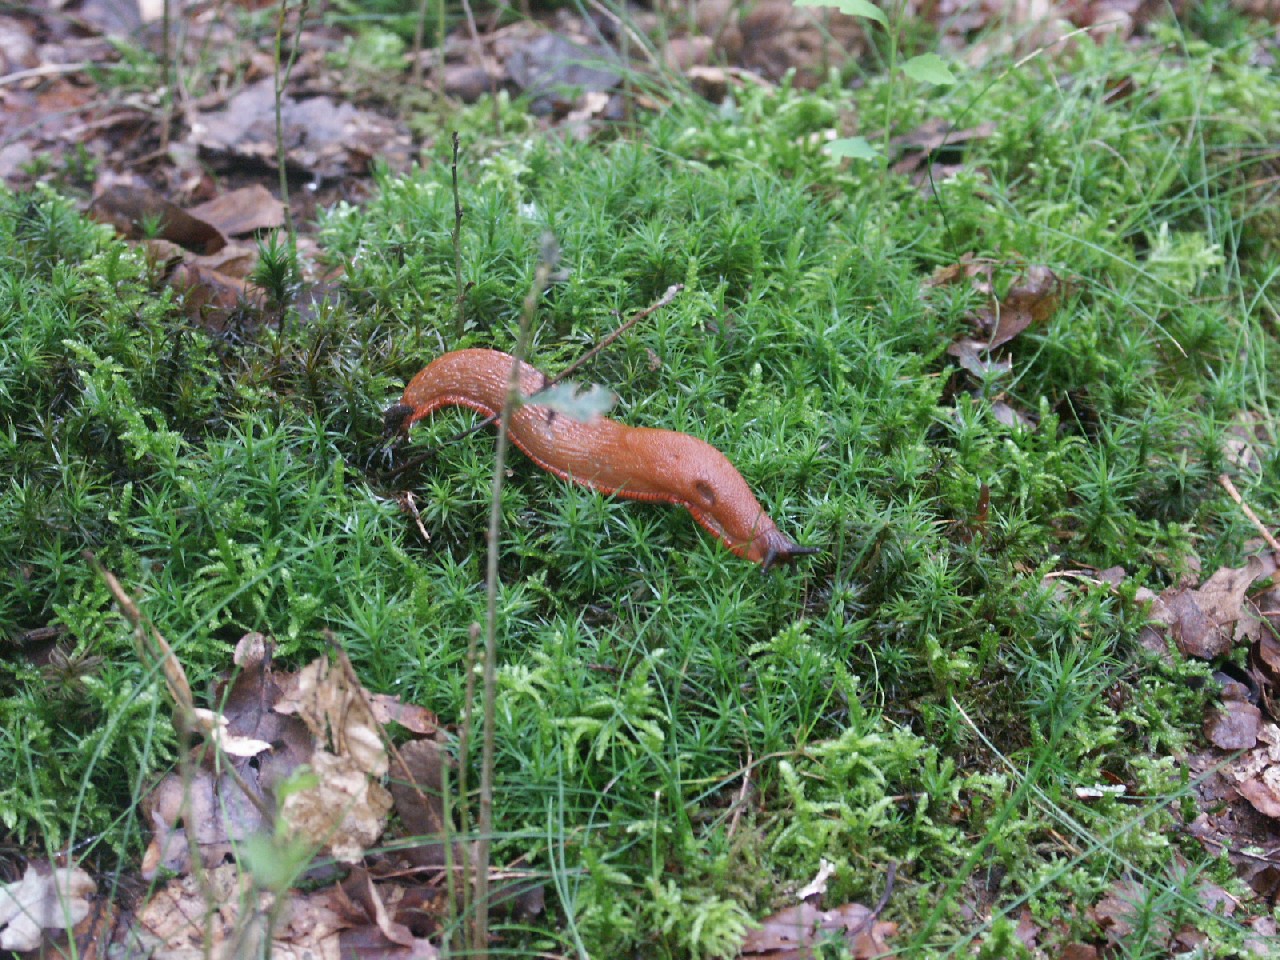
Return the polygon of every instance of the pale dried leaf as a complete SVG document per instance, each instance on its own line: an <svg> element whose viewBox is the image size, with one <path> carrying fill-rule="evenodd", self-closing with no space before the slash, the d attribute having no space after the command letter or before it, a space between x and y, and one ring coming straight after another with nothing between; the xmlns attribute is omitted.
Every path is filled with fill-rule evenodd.
<svg viewBox="0 0 1280 960"><path fill-rule="evenodd" d="M239 757L252 757L271 749L271 744L265 741L232 735L228 731L228 721L225 716L203 708L195 708L193 712L197 727L207 740L229 755Z"/></svg>
<svg viewBox="0 0 1280 960"><path fill-rule="evenodd" d="M247 235L259 230L275 229L285 226L284 206L262 184L255 184L222 194L198 206L187 209L189 214L211 224L227 237Z"/></svg>
<svg viewBox="0 0 1280 960"><path fill-rule="evenodd" d="M335 859L348 863L358 861L382 833L392 802L391 795L349 756L336 756L318 748L309 762L318 779L316 785L288 794L279 814L296 836L329 849Z"/></svg>
<svg viewBox="0 0 1280 960"><path fill-rule="evenodd" d="M796 896L800 900L806 900L812 897L820 896L826 893L827 881L836 871L836 865L825 858L821 858L817 873L811 881L798 891Z"/></svg>
<svg viewBox="0 0 1280 960"><path fill-rule="evenodd" d="M33 863L28 865L21 880L0 886L0 950L28 951L40 948L44 930L70 929L86 917L91 909L87 898L96 893L96 885L88 874L77 867L53 868L46 863Z"/></svg>
<svg viewBox="0 0 1280 960"><path fill-rule="evenodd" d="M274 706L277 712L285 714L296 713L306 724L320 744L327 744L335 755L350 757L359 769L375 777L386 775L388 762L378 722L370 706L368 692L358 685L352 685L345 670L322 658L308 665L291 678L282 679L283 695Z"/></svg>
<svg viewBox="0 0 1280 960"><path fill-rule="evenodd" d="M782 910L761 922L760 927L750 932L744 942L739 960L779 960L812 956L810 947L834 934L843 937L857 960L865 960L890 953L887 940L897 932L896 924L874 920L871 910L860 904L850 903L829 911L822 911L812 904L806 902Z"/></svg>

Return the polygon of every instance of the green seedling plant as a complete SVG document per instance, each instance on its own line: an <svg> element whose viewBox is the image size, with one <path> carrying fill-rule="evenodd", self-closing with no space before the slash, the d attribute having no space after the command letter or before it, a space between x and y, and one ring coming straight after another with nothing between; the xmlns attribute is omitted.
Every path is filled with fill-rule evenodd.
<svg viewBox="0 0 1280 960"><path fill-rule="evenodd" d="M897 3L892 25L882 9L869 0L794 0L794 6L834 9L844 14L876 23L886 30L888 50L885 122L880 147L874 145L863 135L832 140L824 147L832 157L884 162L887 155L892 131L898 74L918 83L935 86L948 86L956 84L956 79L946 62L935 53L929 52L912 56L899 62L902 19L906 11L906 3Z"/></svg>

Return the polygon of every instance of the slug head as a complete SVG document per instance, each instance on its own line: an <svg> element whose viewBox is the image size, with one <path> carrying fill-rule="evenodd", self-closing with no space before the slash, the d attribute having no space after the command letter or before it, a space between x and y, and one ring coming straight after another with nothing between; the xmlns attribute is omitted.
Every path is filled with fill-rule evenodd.
<svg viewBox="0 0 1280 960"><path fill-rule="evenodd" d="M412 423L412 416L414 409L411 405L403 403L397 403L386 410L384 414L384 438L407 433L408 426Z"/></svg>

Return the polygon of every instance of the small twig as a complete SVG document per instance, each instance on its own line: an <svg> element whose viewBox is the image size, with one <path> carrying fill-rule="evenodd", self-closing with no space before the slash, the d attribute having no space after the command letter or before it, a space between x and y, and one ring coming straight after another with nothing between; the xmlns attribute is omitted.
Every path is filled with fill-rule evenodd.
<svg viewBox="0 0 1280 960"><path fill-rule="evenodd" d="M460 198L458 174L458 164L460 148L460 136L456 130L452 135L452 158L451 169L454 206L454 226L452 234L452 242L454 254L455 282L455 338L461 338L465 331L465 297L466 289L464 284L461 247L461 231L464 213Z"/></svg>
<svg viewBox="0 0 1280 960"><path fill-rule="evenodd" d="M616 27L630 39L636 46L640 48L652 67L661 69L662 65L654 53L646 43L644 39L628 19L606 6L599 0L586 0L587 5L597 11L600 15L613 21ZM590 18L586 19L590 24Z"/></svg>
<svg viewBox="0 0 1280 960"><path fill-rule="evenodd" d="M407 491L403 496L402 502L405 508L413 518L416 525L424 541L428 543L431 541L431 537L424 525L420 513L416 504L416 500L412 491Z"/></svg>
<svg viewBox="0 0 1280 960"><path fill-rule="evenodd" d="M1222 474L1218 477L1218 481L1260 533L1264 540L1273 551L1280 553L1280 544L1260 520L1250 506L1244 502L1230 478L1226 474Z"/></svg>
<svg viewBox="0 0 1280 960"><path fill-rule="evenodd" d="M466 657L464 662L465 672L463 715L458 744L459 758L458 792L459 798L459 830L461 835L470 836L470 805L468 776L475 693L475 673L481 629L480 624L473 622L470 627ZM470 866L473 858L467 857L462 862L462 912L464 917L469 911L472 895Z"/></svg>
<svg viewBox="0 0 1280 960"><path fill-rule="evenodd" d="M475 49L475 54L480 68L485 71L488 82L495 131L499 137L503 135L503 127L500 106L497 94L497 85L495 75L486 67L484 48L469 0L462 0L462 6L469 33Z"/></svg>
<svg viewBox="0 0 1280 960"><path fill-rule="evenodd" d="M742 777L742 783L739 793L733 805L733 812L727 832L727 838L732 839L736 832L737 827L740 820L750 786L753 760L749 747L747 760Z"/></svg>
<svg viewBox="0 0 1280 960"><path fill-rule="evenodd" d="M83 62L60 64L47 64L31 68L16 71L0 76L0 87L17 84L30 79L85 72L95 65L87 61Z"/></svg>
<svg viewBox="0 0 1280 960"><path fill-rule="evenodd" d="M176 72L172 63L173 52L171 48L172 14L172 0L163 0L162 11L162 51L161 58L162 74L163 104L160 138L160 150L168 151L175 102L173 76Z"/></svg>
<svg viewBox="0 0 1280 960"><path fill-rule="evenodd" d="M879 917L887 906L895 887L896 873L898 866L897 862L891 861L888 865L886 873L885 888L877 904L858 926L848 931L848 935L853 936L870 927Z"/></svg>
<svg viewBox="0 0 1280 960"><path fill-rule="evenodd" d="M104 581L125 617L134 628L135 646L140 661L144 663L155 660L160 662L168 690L179 709L179 733L185 737L193 731L205 732L208 744L216 750L217 744L212 730L207 730L198 718L191 688L181 665L168 642L125 590L114 575L101 564L91 550L85 550L82 555ZM221 766L267 822L271 822L274 814L262 798L243 778L232 762Z"/></svg>
<svg viewBox="0 0 1280 960"><path fill-rule="evenodd" d="M429 0L420 0L415 23L412 44L412 58L411 75L412 85L415 91L420 89L422 85L422 57L425 29L425 22L428 12ZM442 51L443 45L443 36L439 41L439 45Z"/></svg>
<svg viewBox="0 0 1280 960"><path fill-rule="evenodd" d="M140 660L144 663L154 660L159 661L171 696L184 714L183 724L189 728L194 727L194 698L184 672L170 646L154 625L142 613L136 603L123 588L116 577L99 562L92 551L86 550L82 555L103 580L115 599L125 617L135 629L135 647Z"/></svg>
<svg viewBox="0 0 1280 960"><path fill-rule="evenodd" d="M657 301L635 314L606 336L594 347L589 350L573 363L547 382L541 390L546 390L560 382L591 361L639 321L646 318L659 309L670 304L684 288L683 284L672 284Z"/></svg>
<svg viewBox="0 0 1280 960"><path fill-rule="evenodd" d="M283 103L284 91L297 59L299 42L310 0L301 0L297 12L297 25L290 42L290 49L287 61L282 68L284 33L288 0L279 0L279 11L276 28L274 53L276 75L274 79L274 112L277 158L279 169L279 186L284 213L286 229L289 237L291 254L296 251L297 234L290 206L287 170L287 154L283 134Z"/></svg>
<svg viewBox="0 0 1280 960"><path fill-rule="evenodd" d="M524 302L518 335L500 419L495 454L489 523L486 586L487 598L482 701L484 719L476 860L475 942L473 948L482 960L488 956L489 875L496 734L497 607L499 555L502 513L501 498L511 417L518 407L520 398L521 358L526 351L533 317L559 255L553 235L545 233L533 282Z"/></svg>

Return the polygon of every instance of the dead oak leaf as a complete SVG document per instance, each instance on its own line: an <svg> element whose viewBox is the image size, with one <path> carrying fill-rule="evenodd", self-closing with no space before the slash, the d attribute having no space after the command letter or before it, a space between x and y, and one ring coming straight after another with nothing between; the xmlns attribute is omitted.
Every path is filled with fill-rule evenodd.
<svg viewBox="0 0 1280 960"><path fill-rule="evenodd" d="M378 778L388 771L388 760L379 724L371 706L369 693L353 679L345 664L334 665L324 658L314 661L281 682L283 694L274 707L281 714L295 714L303 720L319 744L331 746L333 754L350 757L355 767Z"/></svg>
<svg viewBox="0 0 1280 960"><path fill-rule="evenodd" d="M260 230L276 229L285 226L285 214L284 205L259 183L224 193L198 206L189 209L188 213L212 225L227 237L244 236Z"/></svg>
<svg viewBox="0 0 1280 960"><path fill-rule="evenodd" d="M1143 885L1132 879L1122 878L1114 883L1106 895L1088 911L1089 918L1099 926L1107 940L1113 943L1123 942L1133 931L1135 923L1139 920L1147 894ZM1150 932L1159 942L1167 942L1170 935L1167 919L1156 916Z"/></svg>

